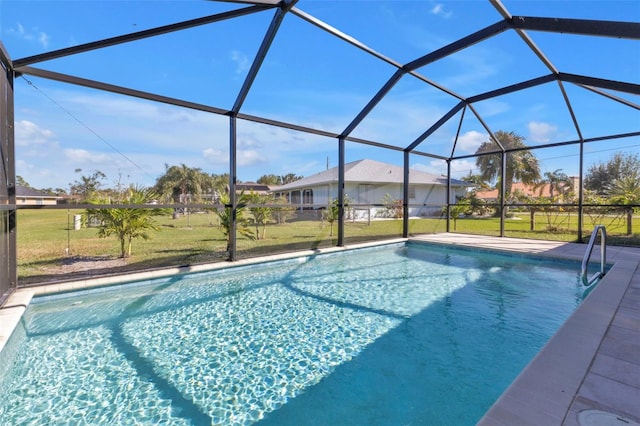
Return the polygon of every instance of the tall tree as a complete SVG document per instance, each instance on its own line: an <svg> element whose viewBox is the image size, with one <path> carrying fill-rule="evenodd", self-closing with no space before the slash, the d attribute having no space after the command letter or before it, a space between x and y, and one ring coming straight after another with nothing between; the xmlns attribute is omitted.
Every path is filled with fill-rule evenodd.
<svg viewBox="0 0 640 426"><path fill-rule="evenodd" d="M590 166L584 178L584 189L593 191L600 195L607 195L611 183L620 178L631 175L640 169L640 155L633 153L616 152L607 162L600 162Z"/></svg>
<svg viewBox="0 0 640 426"><path fill-rule="evenodd" d="M545 186L549 185L549 196L552 198L563 195L564 196L569 194L573 189L573 184L570 178L560 168L553 171L544 173L544 178L538 182L536 186L539 190L541 195Z"/></svg>
<svg viewBox="0 0 640 426"><path fill-rule="evenodd" d="M511 195L513 182L517 180L527 184L534 184L540 177L540 169L537 157L528 150L524 142L524 137L518 135L514 132L497 131L494 136L507 151L516 149L516 151L508 152L506 160L505 183L505 197L507 198ZM497 180L498 188L501 184L501 158L502 154L499 152L494 154L479 155L476 159L476 165L480 168L482 180L491 181ZM499 151L499 147L492 141L484 141L477 150L476 155Z"/></svg>
<svg viewBox="0 0 640 426"><path fill-rule="evenodd" d="M31 186L22 176L18 175L17 177L16 175L16 185L18 185L27 188L32 188Z"/></svg>
<svg viewBox="0 0 640 426"><path fill-rule="evenodd" d="M628 205L625 209L627 218L627 234L632 235L633 231L633 227L632 223L633 219L634 205L640 204L640 170L636 170L629 174L622 176L614 181L612 183L608 188L609 202L621 205Z"/></svg>
<svg viewBox="0 0 640 426"><path fill-rule="evenodd" d="M282 185L282 178L283 177L272 174L267 174L269 175L264 175L259 178L256 182L260 184L267 185Z"/></svg>
<svg viewBox="0 0 640 426"><path fill-rule="evenodd" d="M268 185L282 185L290 183L303 178L303 176L300 176L293 173L289 173L285 175L279 175L269 174L261 176L257 181L257 183Z"/></svg>
<svg viewBox="0 0 640 426"><path fill-rule="evenodd" d="M303 176L297 175L293 173L288 173L288 174L281 176L281 184L283 185L299 180L303 178Z"/></svg>
<svg viewBox="0 0 640 426"><path fill-rule="evenodd" d="M220 202L220 198L222 194L228 193L230 180L228 172L220 175L215 174L211 174L212 192L215 192L216 202Z"/></svg>
<svg viewBox="0 0 640 426"><path fill-rule="evenodd" d="M197 199L201 198L203 186L206 187L208 182L209 176L198 168L191 168L182 163L180 166L170 166L165 163L165 174L158 179L154 188L156 192L166 197L171 197L173 202L186 204L190 195Z"/></svg>
<svg viewBox="0 0 640 426"><path fill-rule="evenodd" d="M78 195L82 201L99 198L98 194L102 187L103 181L107 176L102 172L97 170L88 176L81 175L79 180L77 180L70 184L70 191L72 195ZM74 172L81 173L83 169L76 169Z"/></svg>
<svg viewBox="0 0 640 426"><path fill-rule="evenodd" d="M474 185L473 188L474 191L481 190L486 190L490 188L490 185L485 181L481 175L473 175L470 170L469 174L461 178L461 180Z"/></svg>

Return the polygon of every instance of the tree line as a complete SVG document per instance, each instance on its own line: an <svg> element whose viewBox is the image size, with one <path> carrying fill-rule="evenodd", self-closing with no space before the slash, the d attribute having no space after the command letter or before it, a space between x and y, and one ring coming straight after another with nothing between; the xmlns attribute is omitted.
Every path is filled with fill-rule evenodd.
<svg viewBox="0 0 640 426"><path fill-rule="evenodd" d="M504 176L505 198L507 204L526 204L532 215L531 223L534 227L534 213L538 211L547 214L548 230L552 230L551 215L563 209L557 204L577 204L577 195L572 178L560 169L541 173L539 160L524 142L525 138L513 132L497 131L495 135L497 140L508 152L506 156L506 168ZM615 152L608 160L594 163L587 169L582 183L584 212L592 217L593 221L602 221L607 215L614 218L626 214L627 218L627 233L631 233L633 212L640 206L640 156L636 153ZM477 191L502 188L502 155L497 144L493 141L484 141L476 151L476 165L479 170L478 174L470 174L461 179L473 184L473 189L466 196L456 200L456 204L448 207L449 215L454 221L454 231L457 219L462 215L487 214L491 209L497 216L503 213L497 208L491 208L484 200L477 198ZM515 182L522 182L538 193L532 196L512 187Z"/></svg>
<svg viewBox="0 0 640 426"><path fill-rule="evenodd" d="M548 187L550 202L571 202L576 196L571 178L560 169L541 174L539 160L524 142L525 138L513 132L497 131L495 136L502 146L510 152L506 155L505 185L505 197L508 201L515 202L525 199L524 195L513 190L513 182L521 182L539 190L541 196L543 187ZM616 152L609 160L597 162L589 167L584 176L583 183L585 196L593 199L600 197L600 203L632 205L640 203L640 156L635 153ZM477 175L470 174L462 179L473 184L478 189L502 188L501 160L502 154L486 154L497 151L498 147L494 141L484 141L476 151L476 165L481 172ZM493 186L489 182L496 182Z"/></svg>
<svg viewBox="0 0 640 426"><path fill-rule="evenodd" d="M213 209L219 220L219 227L226 238L228 252L234 212L229 208L229 174L210 174L183 164L170 166L165 163L165 171L151 188L134 185L125 186L118 180L113 188L105 185L106 175L98 170L84 176L81 169L75 169L81 176L70 184L70 193L79 203L139 205L144 204L178 204L187 206L191 204L222 204L225 208ZM494 136L507 152L504 177L505 197L508 203L541 204L574 203L576 195L570 178L560 169L541 173L539 160L524 142L525 138L513 132L497 131ZM584 177L584 204L610 204L630 206L627 211L630 215L640 202L640 157L636 154L617 152L607 162L599 162L590 166ZM130 255L132 239L150 237L150 231L158 230L153 217L168 214L171 210L159 208L139 209L134 208L112 209L96 207L87 211L87 216L96 220L99 225L99 237L117 236L123 257ZM235 217L236 231L243 236L257 239L264 238L267 223L284 223L292 214L293 209L275 208L274 204L286 204L286 200L279 200L270 195L249 193L239 193L237 199ZM474 189L448 209L455 223L459 215L486 211L486 205L476 197L475 190L502 187L502 156L495 141L482 142L476 152L476 165L481 172L476 175L470 174L462 179L473 184ZM256 183L268 185L284 185L303 177L290 173L285 175L265 174ZM549 196L532 198L513 190L513 182L521 182L540 189L548 186ZM44 191L64 196L64 189L44 189ZM31 188L23 178L18 175L16 183ZM327 213L337 210L337 205L329 205ZM332 223L336 218L328 214L327 220ZM175 218L180 209L176 206L173 210Z"/></svg>

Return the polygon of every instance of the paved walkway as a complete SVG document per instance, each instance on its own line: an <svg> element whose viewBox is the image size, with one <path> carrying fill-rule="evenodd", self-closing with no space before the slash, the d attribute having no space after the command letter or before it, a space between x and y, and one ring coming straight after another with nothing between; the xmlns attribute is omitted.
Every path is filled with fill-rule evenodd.
<svg viewBox="0 0 640 426"><path fill-rule="evenodd" d="M550 341L511 385L481 420L479 425L543 425L592 426L603 425L640 426L640 248L609 247L607 249L607 262L613 265L607 274ZM425 235L414 239L439 244L458 245L513 252L534 253L541 256L582 260L586 249L586 244L578 244L457 234ZM599 252L596 246L594 253Z"/></svg>

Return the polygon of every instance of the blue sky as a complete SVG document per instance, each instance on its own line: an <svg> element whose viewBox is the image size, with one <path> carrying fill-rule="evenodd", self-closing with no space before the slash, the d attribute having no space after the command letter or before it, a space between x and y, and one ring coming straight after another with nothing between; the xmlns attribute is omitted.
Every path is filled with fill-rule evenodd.
<svg viewBox="0 0 640 426"><path fill-rule="evenodd" d="M228 172L229 118L26 76L15 81L16 172L36 188L68 188L70 182L98 170L106 174L109 187L115 182L152 185L168 165L184 164L218 174ZM36 67L223 108L231 108L274 13L270 11L37 64ZM283 22L241 112L340 133L395 71L393 67L335 38L290 13ZM204 1L5 1L0 2L0 37L11 58L15 59L245 6ZM320 19L399 63L406 63L502 19L489 1L327 1L299 0L297 8ZM471 96L549 73L514 31L508 31L418 70L420 74L463 96ZM337 140L241 121L238 125L238 178L245 182L265 174L295 174L307 176L337 164ZM556 82L474 105L491 130L516 131L530 146L573 140L578 137ZM457 103L455 99L407 74L351 135L401 147L408 145ZM640 41L535 32L527 33L560 71L639 84L640 77ZM640 112L571 84L564 84L585 138L640 130ZM502 1L512 15L629 21L640 22L640 1ZM578 146L535 151L544 172L560 169L570 175L578 175ZM617 149L636 154L640 148L639 137L585 145L585 166L608 159ZM488 135L468 110L461 125L456 155L472 154ZM420 146L419 150L448 157L461 119L456 116ZM347 161L368 158L401 164L403 154L348 142L346 149ZM428 157L411 156L412 167L434 173L445 173L445 163ZM478 171L470 159L452 162L453 177ZM615 94L639 105L638 96Z"/></svg>

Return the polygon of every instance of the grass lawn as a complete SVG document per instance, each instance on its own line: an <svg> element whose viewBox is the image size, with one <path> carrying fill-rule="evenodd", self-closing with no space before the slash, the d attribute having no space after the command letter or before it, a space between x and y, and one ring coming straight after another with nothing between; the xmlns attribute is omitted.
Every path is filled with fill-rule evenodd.
<svg viewBox="0 0 640 426"><path fill-rule="evenodd" d="M52 268L76 257L105 257L114 258L119 255L116 237L98 238L96 228L73 229L74 216L83 212L76 210L19 210L17 235L18 253L18 272L21 282L37 281L55 275ZM156 218L162 231L152 233L150 240L134 239L132 255L118 271L219 261L224 261L226 257L226 241L217 226L217 215L210 213L198 213L174 219L170 216ZM294 220L285 224L267 226L265 238L260 240L251 240L241 237L237 239L238 257L243 258L284 252L333 246L337 244L337 224L333 225L333 236L329 224L320 220L308 218L304 220ZM536 230L531 231L530 214L523 213L505 221L505 235L509 237L530 238L564 241L577 241L577 216L573 215L552 218L541 215L536 216ZM365 222L345 222L345 244L351 244L359 242L402 237L402 220L374 220L369 224ZM499 235L500 223L498 218L462 218L451 224L451 232L487 235ZM640 218L635 218L632 237L626 236L626 221L619 219L606 224L611 244L640 245ZM410 219L409 232L413 235L446 231L446 220L437 218ZM583 237L587 240L594 225L585 218Z"/></svg>

